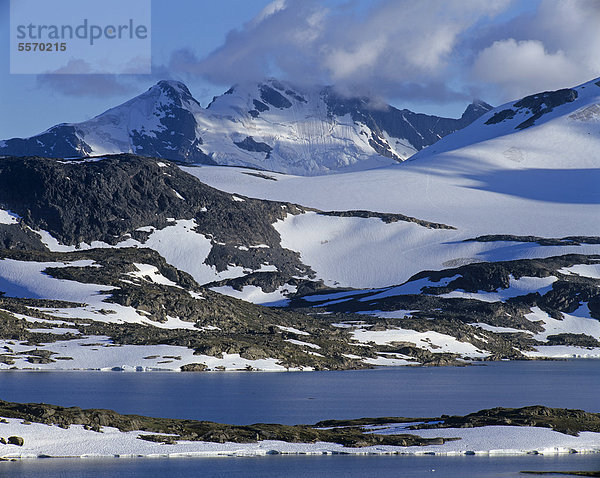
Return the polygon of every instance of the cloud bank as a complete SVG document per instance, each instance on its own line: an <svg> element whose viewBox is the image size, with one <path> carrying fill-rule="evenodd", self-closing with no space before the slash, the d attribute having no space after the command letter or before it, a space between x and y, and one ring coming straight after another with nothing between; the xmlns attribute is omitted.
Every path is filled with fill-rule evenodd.
<svg viewBox="0 0 600 478"><path fill-rule="evenodd" d="M367 4L353 3L344 4L310 0L275 0L253 19L238 29L229 32L223 44L205 58L197 58L191 49L174 52L169 67L172 71L192 77L199 76L215 84L224 85L257 80L270 75L285 78L300 83L328 83L352 94L374 94L388 98L448 102L480 96L501 102L543 90L572 86L600 75L600 0L594 0L444 0L378 0Z"/></svg>
<svg viewBox="0 0 600 478"><path fill-rule="evenodd" d="M36 84L62 94L76 96L121 96L139 91L140 85L161 79L179 79L203 89L212 84L222 89L246 81L257 81L272 75L299 84L333 84L342 93L368 96L387 102L420 102L443 105L479 98L497 104L541 91L573 86L600 76L600 0L347 0L274 0L251 20L228 33L223 43L207 56L199 57L191 48L173 52L166 63L153 66L152 75L40 75ZM77 70L87 66L75 64L68 67ZM174 1L174 13L180 14Z"/></svg>
<svg viewBox="0 0 600 478"><path fill-rule="evenodd" d="M510 35L501 35L501 31L496 32L497 38L489 45L480 50L472 66L473 81L478 80L497 88L504 99L516 98L539 91L572 86L600 76L600 35L598 34L600 22L600 1L596 0L542 0L534 13L515 18L505 29Z"/></svg>

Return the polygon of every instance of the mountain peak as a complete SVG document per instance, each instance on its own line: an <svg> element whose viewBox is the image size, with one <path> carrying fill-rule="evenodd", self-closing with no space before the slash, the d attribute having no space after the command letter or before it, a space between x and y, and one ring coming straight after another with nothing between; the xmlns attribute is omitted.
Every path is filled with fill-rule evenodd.
<svg viewBox="0 0 600 478"><path fill-rule="evenodd" d="M470 122L495 108L482 100L478 99L474 99L467 107L461 117L461 119L470 120Z"/></svg>
<svg viewBox="0 0 600 478"><path fill-rule="evenodd" d="M161 96L165 96L171 100L177 107L184 107L192 103L199 107L200 105L197 100L195 100L186 85L182 82L174 80L161 80L149 89L147 93L156 93Z"/></svg>

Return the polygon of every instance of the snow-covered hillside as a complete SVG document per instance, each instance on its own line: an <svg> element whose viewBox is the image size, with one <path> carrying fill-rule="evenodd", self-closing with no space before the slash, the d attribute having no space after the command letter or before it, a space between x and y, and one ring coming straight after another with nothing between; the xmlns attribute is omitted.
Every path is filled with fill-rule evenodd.
<svg viewBox="0 0 600 478"><path fill-rule="evenodd" d="M442 118L397 109L390 106L373 106L369 98L350 98L339 96L332 87L299 88L271 79L266 82L237 85L213 100L206 109L202 108L182 82L161 81L144 93L85 122L73 124L60 124L39 135L26 139L14 138L0 143L0 154L21 156L34 155L49 157L77 157L121 153L131 153L186 162L244 166L303 175L311 175L342 171L362 170L396 163L405 159L444 136L465 126L492 108L479 100L470 105L459 119Z"/></svg>
<svg viewBox="0 0 600 478"><path fill-rule="evenodd" d="M464 129L445 138L401 164L367 171L310 178L269 173L270 179L246 174L245 170L216 167L184 167L186 171L218 189L264 199L283 200L321 209L378 211L402 214L452 226L457 229L424 229L409 223L385 224L374 219L369 226L352 218L319 216L309 213L288 218L277 225L284 244L296 251L327 281L354 287L370 287L403 282L419 270L434 269L476 261L517 259L580 251L600 252L598 245L554 246L512 241L462 242L483 235L535 236L545 238L559 238L567 236L600 236L598 217L600 198L600 86L596 80L570 90L576 92L576 99L555 107L526 128L514 128L536 114L522 107L513 119L491 122L507 105L495 109Z"/></svg>

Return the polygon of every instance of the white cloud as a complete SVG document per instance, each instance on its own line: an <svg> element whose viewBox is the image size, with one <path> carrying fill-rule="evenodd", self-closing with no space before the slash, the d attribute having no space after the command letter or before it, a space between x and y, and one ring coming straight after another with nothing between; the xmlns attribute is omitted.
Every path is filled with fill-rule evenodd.
<svg viewBox="0 0 600 478"><path fill-rule="evenodd" d="M464 100L479 96L493 102L506 101L543 90L572 86L600 75L600 0L493 0L381 0L342 4L313 0L275 0L253 19L228 34L224 43L205 58L198 59L191 50L174 53L170 66L171 71L201 77L213 83L224 86L274 75L300 83L334 83L342 92L416 101L421 99L438 102Z"/></svg>
<svg viewBox="0 0 600 478"><path fill-rule="evenodd" d="M498 100L507 101L541 91L573 86L587 81L600 75L600 0L542 0L534 14L515 18L504 29L510 33L505 38L501 37L501 28L496 32L497 40L478 52L472 68L473 80L483 80L488 86L488 91L494 91Z"/></svg>
<svg viewBox="0 0 600 478"><path fill-rule="evenodd" d="M249 26L257 25L267 18L271 16L279 11L283 10L287 5L286 0L274 0L266 6L263 9L255 18L251 20Z"/></svg>
<svg viewBox="0 0 600 478"><path fill-rule="evenodd" d="M473 69L476 77L486 82L498 85L502 90L506 98L512 99L521 97L536 92L564 87L574 86L580 79L578 75L577 66L560 50L551 54L546 51L543 42L536 40L517 41L512 39L493 42L491 46L481 51L477 57Z"/></svg>
<svg viewBox="0 0 600 478"><path fill-rule="evenodd" d="M254 19L239 29L230 32L222 46L203 59L195 59L190 52L177 52L171 66L177 70L200 75L218 84L232 84L247 80L257 80L274 73L298 82L334 83L344 90L359 93L376 92L383 95L394 95L403 90L423 96L428 91L440 98L456 96L444 81L447 67L451 64L455 46L464 32L484 17L496 15L509 5L510 0L444 0L388 0L372 1L368 10L360 15L354 10L346 8L328 9L323 3L310 0L290 0L272 2Z"/></svg>

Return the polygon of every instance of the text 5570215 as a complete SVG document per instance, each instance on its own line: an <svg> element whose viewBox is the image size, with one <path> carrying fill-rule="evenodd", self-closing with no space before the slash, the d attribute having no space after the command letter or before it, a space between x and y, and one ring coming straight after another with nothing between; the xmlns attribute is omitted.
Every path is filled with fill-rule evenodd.
<svg viewBox="0 0 600 478"><path fill-rule="evenodd" d="M65 42L60 43L56 42L55 43L47 42L38 43L36 42L31 43L18 43L18 51L27 51L25 52L34 51L54 51L58 52L67 50L67 43Z"/></svg>

